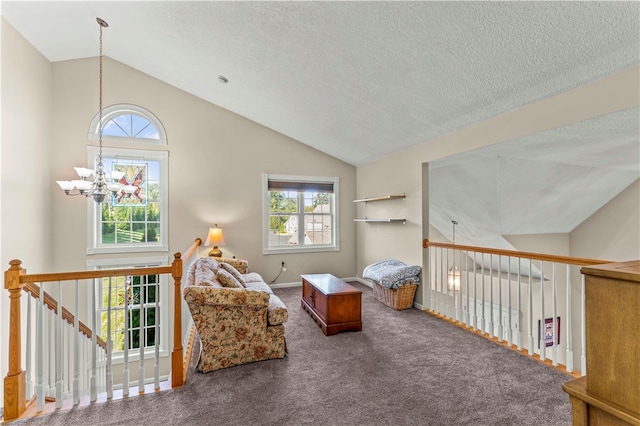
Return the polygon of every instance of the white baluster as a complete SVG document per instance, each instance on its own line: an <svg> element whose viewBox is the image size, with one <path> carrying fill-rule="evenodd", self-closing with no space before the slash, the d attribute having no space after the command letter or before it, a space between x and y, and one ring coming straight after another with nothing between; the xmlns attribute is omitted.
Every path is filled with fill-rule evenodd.
<svg viewBox="0 0 640 426"><path fill-rule="evenodd" d="M44 336L43 334L44 341L42 357L43 355L43 390L45 397L50 396L50 362L51 346L50 337L51 333L50 326L50 311L45 303L43 310L43 316L44 318L43 329Z"/></svg>
<svg viewBox="0 0 640 426"><path fill-rule="evenodd" d="M456 321L461 322L459 323L464 323L462 316L462 274L460 271L459 281L460 279L460 285L456 294L455 285L454 286L454 297L458 297L458 302L456 308ZM456 250L458 254L458 264L460 268L462 267L461 263L462 263L462 250ZM456 264L454 256L454 267ZM455 251L454 254L455 257Z"/></svg>
<svg viewBox="0 0 640 426"><path fill-rule="evenodd" d="M450 251L447 247L446 252L446 259L445 266L442 272L446 271L446 281L443 282L443 288L445 296L445 314L449 319L453 319L453 313L452 300L449 294L448 275L449 267L450 269L449 262L449 255L450 257L449 251Z"/></svg>
<svg viewBox="0 0 640 426"><path fill-rule="evenodd" d="M146 300L146 283L145 277L141 276L140 277L139 317L139 382L138 386L139 394L144 394L144 382L145 378L144 365L144 349L146 318L144 307Z"/></svg>
<svg viewBox="0 0 640 426"><path fill-rule="evenodd" d="M37 406L36 411L38 412L42 412L44 408L44 402L45 398L44 391L44 366L43 353L45 349L44 344L44 289L41 282L40 284L39 301L37 308L36 331L36 386L35 386Z"/></svg>
<svg viewBox="0 0 640 426"><path fill-rule="evenodd" d="M434 250L433 276L434 280L434 307L433 311L438 313L439 309L439 305L440 301L438 288L439 284L438 273L438 264L439 266L438 257L438 253L442 249L435 247Z"/></svg>
<svg viewBox="0 0 640 426"><path fill-rule="evenodd" d="M99 393L106 392L107 385L106 382L106 376L107 354L107 350L102 348L99 351L99 374L98 376L99 380L99 384L98 389Z"/></svg>
<svg viewBox="0 0 640 426"><path fill-rule="evenodd" d="M566 263L566 292L567 302L566 312L568 313L565 320L567 333L565 333L567 337L566 342L566 352L565 356L566 360L566 368L569 373L573 372L573 350L572 346L573 344L572 317L571 313L573 308L572 303L572 289L571 282L570 265Z"/></svg>
<svg viewBox="0 0 640 426"><path fill-rule="evenodd" d="M26 351L25 349L26 357L25 361L26 381L26 391L25 400L29 401L33 394L33 378L32 365L31 367L33 353L32 348L33 344L32 343L32 297L30 293L27 293L27 306L26 329Z"/></svg>
<svg viewBox="0 0 640 426"><path fill-rule="evenodd" d="M472 327L475 330L479 329L478 325L477 292L477 265L476 256L477 252L474 251L473 254L474 258L473 259L474 263L473 268L474 277L473 294L473 298L474 304L473 308Z"/></svg>
<svg viewBox="0 0 640 426"><path fill-rule="evenodd" d="M517 302L518 322L516 338L516 342L518 350L521 351L522 349L522 331L521 322L522 320L521 315L522 309L521 296L522 298L521 291L521 263L522 259L518 256L518 281Z"/></svg>
<svg viewBox="0 0 640 426"><path fill-rule="evenodd" d="M481 253L481 304L480 317L481 315L480 322L480 330L484 333L486 333L486 322L485 299L485 286L484 257L484 253ZM476 305L477 307L477 300Z"/></svg>
<svg viewBox="0 0 640 426"><path fill-rule="evenodd" d="M129 304L129 291L131 283L131 277L127 276L125 279L125 284L123 300L124 308L124 355L123 378L123 395L128 397L129 393L129 361L128 357L129 349L129 323L131 319L130 317Z"/></svg>
<svg viewBox="0 0 640 426"><path fill-rule="evenodd" d="M110 399L113 397L113 389L112 366L112 353L113 343L111 326L112 304L112 277L109 277L108 291L107 302L107 336L106 369L106 382L107 398Z"/></svg>
<svg viewBox="0 0 640 426"><path fill-rule="evenodd" d="M471 327L470 320L470 293L469 270L469 264L468 266L469 259L469 255L468 251L465 251L465 259L466 281L466 306L467 308L464 314L463 320L467 327Z"/></svg>
<svg viewBox="0 0 640 426"><path fill-rule="evenodd" d="M494 311L493 306L494 308L493 297L493 254L490 254L489 258L490 260L490 274L489 285L490 289L489 296L490 302L489 323L488 327L489 329L489 335L493 338L495 334L494 331Z"/></svg>
<svg viewBox="0 0 640 426"><path fill-rule="evenodd" d="M160 382L159 378L160 376L159 371L160 373L159 361L160 355L159 351L160 347L160 335L159 324L160 314L159 309L160 287L159 283L160 277L156 275L155 290L154 292L155 296L155 313L154 317L155 329L154 335L155 345L155 364L154 368L155 378L155 385L154 389L159 392L160 388Z"/></svg>
<svg viewBox="0 0 640 426"><path fill-rule="evenodd" d="M581 363L581 375L584 376L587 374L586 353L586 324L585 311L586 313L585 304L586 297L585 294L585 275L581 274L581 331L582 336Z"/></svg>
<svg viewBox="0 0 640 426"><path fill-rule="evenodd" d="M65 321L63 324L63 328L64 332L63 339L64 342L63 347L63 395L65 400L70 399L71 395L71 379L70 381L71 373L71 369L72 357L70 349L71 347L71 336L73 335L73 331L70 324Z"/></svg>
<svg viewBox="0 0 640 426"><path fill-rule="evenodd" d="M56 392L56 368L57 326L57 314L53 310L49 310L49 335L50 349L48 359L49 357L49 388L48 395L55 398Z"/></svg>
<svg viewBox="0 0 640 426"><path fill-rule="evenodd" d="M76 279L74 289L74 309L75 311L73 329L74 330L73 337L73 356L74 360L73 371L73 381L72 385L73 393L73 405L78 405L80 401L80 354L79 349L80 343L80 339L82 335L79 329L79 283Z"/></svg>
<svg viewBox="0 0 640 426"><path fill-rule="evenodd" d="M442 268L441 273L443 277L442 286L442 290L443 302L444 306L443 311L445 318L450 314L450 310L449 306L450 304L448 290L448 276L447 274L449 266L449 250L448 247L442 257Z"/></svg>
<svg viewBox="0 0 640 426"><path fill-rule="evenodd" d="M512 344L512 337L513 333L512 322L512 291L511 286L512 288L511 277L511 256L507 256L508 268L508 275L507 273L508 281L507 283L508 287L508 306L507 329L508 327L507 336L507 342L510 347Z"/></svg>
<svg viewBox="0 0 640 426"><path fill-rule="evenodd" d="M544 362L546 359L546 345L544 336L545 326L545 309L544 286L545 286L544 279L544 261L541 261L540 297L541 311L541 318L539 328L539 337L540 359Z"/></svg>
<svg viewBox="0 0 640 426"><path fill-rule="evenodd" d="M435 312L437 308L437 249L428 248L429 254L429 272L428 276L430 281L429 284L430 306L431 311Z"/></svg>
<svg viewBox="0 0 640 426"><path fill-rule="evenodd" d="M503 314L502 305L503 307L502 298L502 256L498 254L498 268L497 272L498 282L498 331L497 335L498 339L498 342L502 342L504 337L503 318ZM493 309L493 303L492 306Z"/></svg>
<svg viewBox="0 0 640 426"><path fill-rule="evenodd" d="M438 292L439 302L438 314L444 315L445 311L444 305L445 301L443 298L444 268L444 258L443 249L444 248L440 247L440 288Z"/></svg>
<svg viewBox="0 0 640 426"><path fill-rule="evenodd" d="M62 320L62 290L60 280L57 284L58 291L57 304L58 302L57 316L57 320L55 328L55 334L56 338L55 351L55 399L56 397L55 405L56 409L61 408L63 399L62 396L62 331L63 327Z"/></svg>
<svg viewBox="0 0 640 426"><path fill-rule="evenodd" d="M92 333L91 344L90 377L89 384L90 402L95 402L97 399L97 333L98 315L96 307L96 287L99 283L97 278L90 287L91 306L90 309L89 316L92 320L92 326L91 324ZM102 285L98 286L101 290Z"/></svg>
<svg viewBox="0 0 640 426"><path fill-rule="evenodd" d="M529 325L528 330L528 345L529 355L532 356L534 355L535 348L533 332L533 296L532 273L532 261L533 260L529 259L528 296L528 321Z"/></svg>
<svg viewBox="0 0 640 426"><path fill-rule="evenodd" d="M552 267L553 267L552 278L552 338L553 345L552 356L552 366L558 366L558 359L557 328L557 292L556 269L556 262L553 262Z"/></svg>
<svg viewBox="0 0 640 426"><path fill-rule="evenodd" d="M82 376L83 384L83 388L82 395L85 396L85 395L90 397L91 379L91 363L93 346L90 338L83 338L82 341L83 373Z"/></svg>

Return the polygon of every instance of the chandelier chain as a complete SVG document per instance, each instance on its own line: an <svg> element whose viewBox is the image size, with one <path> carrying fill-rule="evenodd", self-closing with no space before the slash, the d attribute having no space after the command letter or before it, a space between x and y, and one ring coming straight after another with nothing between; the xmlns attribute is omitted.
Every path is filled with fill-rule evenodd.
<svg viewBox="0 0 640 426"><path fill-rule="evenodd" d="M96 170L79 167L74 167L81 179L69 181L56 181L67 195L83 195L87 197L92 197L95 202L100 204L109 196L115 196L118 192L123 191L127 193L132 193L136 187L129 185L122 185L119 181L125 173L112 171L105 174L103 160L103 49L103 29L109 26L107 22L97 16L96 20L100 27L99 38L99 109L98 113L99 119L98 126L99 146ZM95 175L93 181L87 180L91 175ZM78 192L72 192L75 188Z"/></svg>
<svg viewBox="0 0 640 426"><path fill-rule="evenodd" d="M100 31L99 36L99 130L98 128L99 142L98 167L102 169L102 148L103 126L103 28L109 25L105 21L99 18L95 18L99 24Z"/></svg>
<svg viewBox="0 0 640 426"><path fill-rule="evenodd" d="M100 156L100 161L102 158L102 133L103 135L102 126L102 98L103 76L103 28L100 24L99 63L99 134Z"/></svg>

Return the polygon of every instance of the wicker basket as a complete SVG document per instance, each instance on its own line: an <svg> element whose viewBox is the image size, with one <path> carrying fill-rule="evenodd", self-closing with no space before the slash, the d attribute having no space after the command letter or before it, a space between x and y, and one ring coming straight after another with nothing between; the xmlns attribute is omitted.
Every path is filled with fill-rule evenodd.
<svg viewBox="0 0 640 426"><path fill-rule="evenodd" d="M412 307L413 301L417 287L417 285L412 282L399 287L396 289L390 289L380 286L377 282L373 281L373 293L376 300L396 310L403 310Z"/></svg>

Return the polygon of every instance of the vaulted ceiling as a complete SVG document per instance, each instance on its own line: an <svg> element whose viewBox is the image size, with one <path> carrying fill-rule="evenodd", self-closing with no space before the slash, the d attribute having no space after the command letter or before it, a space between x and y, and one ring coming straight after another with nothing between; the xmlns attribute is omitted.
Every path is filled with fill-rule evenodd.
<svg viewBox="0 0 640 426"><path fill-rule="evenodd" d="M640 2L237 2L188 1L46 2L1 1L1 15L51 62L97 55L98 15L110 24L105 34L103 54L353 165L362 165L485 119L640 64ZM469 228L469 237L487 227L478 212L500 213L485 239L511 233L568 232L638 177L640 166L638 109L634 109L434 162L431 180L443 179L453 191L431 193L432 224L448 236L452 214ZM559 200L571 200L551 224L538 218L556 209ZM576 181L597 188L602 197L584 196ZM463 195L468 208L462 207L454 193ZM226 85L218 80L221 75L229 79Z"/></svg>

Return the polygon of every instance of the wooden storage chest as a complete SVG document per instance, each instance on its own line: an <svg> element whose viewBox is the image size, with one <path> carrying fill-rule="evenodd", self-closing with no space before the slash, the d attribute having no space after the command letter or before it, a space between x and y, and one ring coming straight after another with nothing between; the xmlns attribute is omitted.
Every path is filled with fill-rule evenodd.
<svg viewBox="0 0 640 426"><path fill-rule="evenodd" d="M301 305L319 325L325 335L332 335L344 331L362 331L361 304L362 291L329 274L310 274L301 276L302 280L302 294Z"/></svg>

